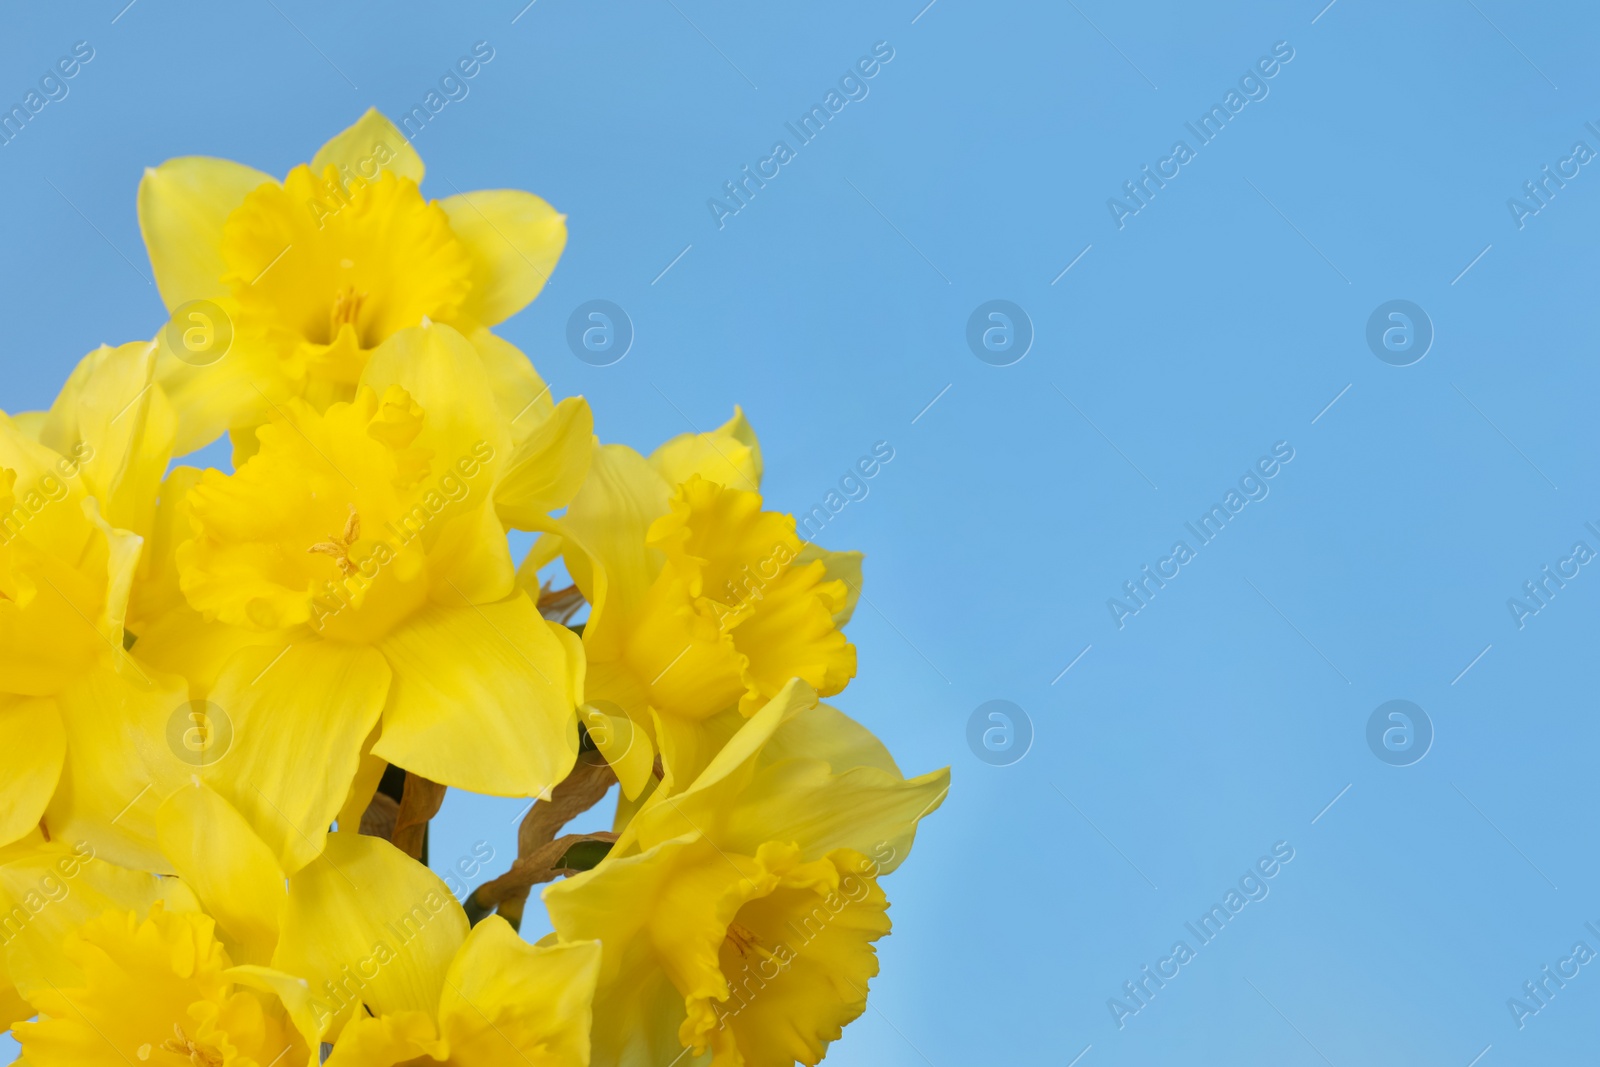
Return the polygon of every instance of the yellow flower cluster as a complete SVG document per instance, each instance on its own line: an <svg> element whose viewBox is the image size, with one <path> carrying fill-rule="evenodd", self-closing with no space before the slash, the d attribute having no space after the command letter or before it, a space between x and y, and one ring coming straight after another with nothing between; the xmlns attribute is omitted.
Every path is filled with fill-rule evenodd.
<svg viewBox="0 0 1600 1067"><path fill-rule="evenodd" d="M29 1067L388 1067L392 1065L814 1065L864 1008L889 907L880 881L908 855L918 823L948 792L947 770L908 779L868 730L823 702L856 674L856 650L843 633L860 593L861 554L827 551L798 537L793 516L764 509L760 444L741 412L716 431L673 438L648 455L597 440L584 398L555 399L522 352L490 331L535 298L566 244L565 218L529 192L490 191L426 200L422 162L403 135L374 110L280 180L235 162L186 156L145 172L138 217L169 319L154 341L102 348L83 358L49 411L0 414L0 1009ZM462 901L426 865L426 827L448 788L532 800L514 864ZM539 885L555 932L534 945L517 933L528 895ZM613 793L614 831L562 834L569 819ZM233 472L172 464L228 434ZM519 567L508 546L512 529L538 535ZM540 584L561 560L572 587Z"/></svg>

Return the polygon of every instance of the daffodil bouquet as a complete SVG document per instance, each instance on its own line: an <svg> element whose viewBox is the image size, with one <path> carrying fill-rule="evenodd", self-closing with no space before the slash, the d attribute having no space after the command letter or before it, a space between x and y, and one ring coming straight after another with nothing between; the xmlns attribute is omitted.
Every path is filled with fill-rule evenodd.
<svg viewBox="0 0 1600 1067"><path fill-rule="evenodd" d="M496 190L425 199L422 160L391 122L371 111L280 180L237 162L186 156L147 171L138 191L139 220L168 318L153 340L97 349L82 359L49 410L0 417L0 1011L32 1067L507 1065L814 1065L864 1007L878 940L891 929L881 880L908 855L918 822L945 797L948 771L907 779L876 737L819 699L842 691L857 669L844 629L859 597L862 557L802 541L792 516L763 508L761 447L745 418L665 442L650 455L597 440L584 398L555 399L524 354L491 330L535 299L566 243L564 217L532 193ZM448 788L530 800L514 863L459 898L426 864L427 829ZM518 934L529 894L539 885L554 933L534 944ZM613 831L569 834L566 824L616 790ZM228 435L232 473L172 463ZM535 535L519 566L509 531Z"/></svg>

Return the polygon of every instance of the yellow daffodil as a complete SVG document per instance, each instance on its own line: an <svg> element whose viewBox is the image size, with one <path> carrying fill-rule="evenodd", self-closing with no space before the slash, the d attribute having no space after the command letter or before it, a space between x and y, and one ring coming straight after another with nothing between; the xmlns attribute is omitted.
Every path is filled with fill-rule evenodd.
<svg viewBox="0 0 1600 1067"><path fill-rule="evenodd" d="M287 985L296 1012L335 1042L328 1063L338 1067L391 1067L396 1064L491 1067L527 1062L543 1067L582 1067L589 1063L590 1006L600 962L600 946L592 941L545 946L528 945L503 919L493 915L469 931L466 916L440 879L381 840L341 832L330 837L324 859L291 879L282 940L272 963L276 971L307 980L303 1000Z"/></svg>
<svg viewBox="0 0 1600 1067"><path fill-rule="evenodd" d="M346 831L330 835L318 860L285 879L268 849L227 801L203 785L191 785L169 797L161 812L162 841L175 866L249 962L231 972L236 981L279 996L305 1045L334 1044L330 1063L347 1067L389 1067L397 1063L489 1067L522 1061L553 1067L583 1067L588 1063L589 1011L601 950L592 942L541 948L525 943L497 916L469 930L465 913L438 876L381 839Z"/></svg>
<svg viewBox="0 0 1600 1067"><path fill-rule="evenodd" d="M494 795L531 796L546 792L569 771L578 744L574 708L583 673L581 643L568 629L545 622L519 589L492 488L503 479L537 483L556 495L576 489L576 478L541 479L539 471L568 469L573 452L585 463L591 446L587 410L581 400L566 401L551 420L562 431L536 434L519 445L495 402L489 371L477 349L450 326L432 324L402 330L374 351L351 398L319 411L301 399L285 401L258 431L259 449L233 473L174 471L162 507L176 507L179 532L157 532L174 546L175 581L188 605L140 635L139 646L151 662L186 674L231 730L231 745L200 774L251 820L292 872L312 860L344 803L363 760L391 762L433 781ZM377 778L366 775L354 816L370 797ZM541 498L545 511L566 503L559 495Z"/></svg>
<svg viewBox="0 0 1600 1067"><path fill-rule="evenodd" d="M383 840L347 832L331 836L319 861L287 879L267 846L225 799L202 784L190 784L167 798L157 815L162 847L180 878L159 879L113 866L78 847L35 842L0 856L0 905L8 906L4 956L16 983L17 1018L38 1012L40 1020L15 1027L30 1067L140 1063L242 1067L303 1067L323 1042L333 1043L332 1063L354 1067L425 1063L489 1067L519 1060L554 1067L584 1067L588 1062L589 1007L601 955L597 943L530 946L497 917L468 932L466 916L439 878Z"/></svg>
<svg viewBox="0 0 1600 1067"><path fill-rule="evenodd" d="M790 515L765 509L760 445L740 410L720 429L676 436L649 455L597 441L584 399L557 400L522 351L490 331L539 293L565 246L565 218L533 194L501 190L425 199L421 158L389 120L372 110L280 180L229 160L185 156L144 173L138 218L169 320L154 340L89 353L48 410L0 416L0 1023L22 1046L18 1067L589 1067L785 1067L817 1064L864 1007L890 920L881 880L908 856L920 822L948 793L948 769L908 779L871 732L825 703L856 675L856 650L843 633L860 595L861 555L809 544ZM511 869L477 887L468 905L416 858L446 788L532 798ZM543 892L555 933L532 945L516 932L531 887L561 878ZM607 797L614 773L622 788L611 832L561 833L578 813ZM171 465L227 432L234 445L231 472ZM542 591L538 574L560 557L576 589ZM508 530L539 535L520 568L511 559ZM606 760L578 756L585 738Z"/></svg>
<svg viewBox="0 0 1600 1067"><path fill-rule="evenodd" d="M593 609L583 634L589 665L585 697L592 709L618 708L630 722L655 737L671 788L695 777L739 719L716 727L710 721L731 711L747 717L793 678L801 678L825 696L841 691L856 671L855 649L840 631L855 606L860 580L860 554L827 552L798 538L793 516L762 510L760 447L741 413L715 433L686 435L665 445L648 459L619 444L597 448L590 474L559 526L568 567ZM615 739L633 732L598 729L591 721L591 731L618 770L628 797L636 797L647 783L650 760ZM524 583L551 549L523 564Z"/></svg>
<svg viewBox="0 0 1600 1067"><path fill-rule="evenodd" d="M659 792L644 805L599 867L549 887L544 894L556 930L562 938L602 940L603 960L595 1004L595 1062L630 1067L671 1062L688 1048L718 1067L814 1065L865 1006L868 980L878 972L873 942L889 932L887 901L877 881L901 862L910 848L918 820L938 805L948 789L948 770L906 780L881 744L862 727L817 700L811 688L795 680L745 723L692 784L672 797Z"/></svg>
<svg viewBox="0 0 1600 1067"><path fill-rule="evenodd" d="M479 191L430 202L420 194L424 164L403 133L374 109L280 181L243 164L207 157L179 157L146 172L139 189L139 218L158 287L175 324L164 335L161 380L182 416L178 453L183 454L230 429L253 427L272 415L272 405L296 395L320 408L349 397L373 350L397 331L429 319L471 335L516 313L538 295L566 242L565 218L534 194L509 190Z"/></svg>
<svg viewBox="0 0 1600 1067"><path fill-rule="evenodd" d="M176 672L162 673L130 652L126 618L147 566L142 544L154 521L156 488L170 456L174 418L160 390L152 384L153 345L146 343L99 349L84 359L50 411L0 419L0 777L7 793L0 807L0 843L16 841L44 821L58 834L91 839L105 852L129 863L159 862L146 812L123 813L150 783L137 753L126 744L131 729L159 733L170 715L187 701L187 687Z"/></svg>
<svg viewBox="0 0 1600 1067"><path fill-rule="evenodd" d="M38 1021L17 1024L13 1030L30 1067L123 1067L130 1063L254 1067L302 1067L309 1062L307 1048L276 999L243 987L233 979L231 951L219 939L217 926L183 883L121 868L95 856L85 844L36 844L25 856L10 855L0 867L0 904L6 905L5 957L20 995L25 999L24 1017L38 1014Z"/></svg>
<svg viewBox="0 0 1600 1067"><path fill-rule="evenodd" d="M15 1023L31 1017L35 1012L31 1005L21 996L12 980L4 948L38 912L42 911L53 899L64 895L65 890L56 872L46 870L45 875L49 880L44 884L26 889L16 901L0 891L0 904L9 904L4 914L0 914L0 1032L7 1030ZM46 842L41 830L35 829L17 841L0 848L0 869L13 861L32 858ZM70 858L63 856L53 856L63 864L63 872L74 869L86 848Z"/></svg>

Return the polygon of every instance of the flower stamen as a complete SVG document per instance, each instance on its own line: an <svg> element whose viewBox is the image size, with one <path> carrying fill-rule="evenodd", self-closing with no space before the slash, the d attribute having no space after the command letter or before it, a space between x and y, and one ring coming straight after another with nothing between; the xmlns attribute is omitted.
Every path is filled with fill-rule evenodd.
<svg viewBox="0 0 1600 1067"><path fill-rule="evenodd" d="M353 503L347 521L341 534L330 535L330 540L316 543L308 549L308 553L328 555L334 559L343 575L348 576L357 572L357 566L350 558L350 550L359 539L361 532L360 518Z"/></svg>
<svg viewBox="0 0 1600 1067"><path fill-rule="evenodd" d="M330 340L336 337L345 323L356 325L359 333L358 319L367 294L356 290L353 285L344 287L336 296L330 311Z"/></svg>
<svg viewBox="0 0 1600 1067"><path fill-rule="evenodd" d="M726 939L735 949L741 957L747 957L752 948L760 950L761 946L756 935L746 927L736 921L729 924Z"/></svg>
<svg viewBox="0 0 1600 1067"><path fill-rule="evenodd" d="M223 1067L224 1059L216 1052L200 1048L187 1037L180 1024L174 1023L173 1027L176 1037L166 1041L160 1046L162 1050L180 1055L187 1055L192 1067Z"/></svg>

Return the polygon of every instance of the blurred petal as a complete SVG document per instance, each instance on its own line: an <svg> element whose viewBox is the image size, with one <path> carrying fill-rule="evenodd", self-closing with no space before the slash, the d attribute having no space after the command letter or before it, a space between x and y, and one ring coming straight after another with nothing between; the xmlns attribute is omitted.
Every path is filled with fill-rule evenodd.
<svg viewBox="0 0 1600 1067"><path fill-rule="evenodd" d="M52 407L40 440L72 463L90 493L100 500L102 514L111 525L148 536L153 520L159 488L172 455L177 416L162 391L154 386L155 344L138 342L114 348L103 346L80 360Z"/></svg>
<svg viewBox="0 0 1600 1067"><path fill-rule="evenodd" d="M379 1017L361 1016L351 1020L341 1033L323 1067L391 1067L396 1064L424 1064L445 1059L449 1046L439 1037L437 1020L432 1012L408 1011Z"/></svg>
<svg viewBox="0 0 1600 1067"><path fill-rule="evenodd" d="M592 412L582 396L563 399L551 415L522 440L501 472L494 499L501 519L507 527L535 531L549 526L549 513L567 506L586 480L594 453Z"/></svg>
<svg viewBox="0 0 1600 1067"><path fill-rule="evenodd" d="M834 552L807 541L802 547L796 559L796 566L802 567L811 562L820 560L825 566L821 576L823 582L842 582L844 586L843 596L834 600L833 624L841 629L849 622L860 598L863 579L862 571L863 553L856 551Z"/></svg>
<svg viewBox="0 0 1600 1067"><path fill-rule="evenodd" d="M0 780L5 783L3 798L0 802L0 845L19 841L37 828L60 780L66 748L66 737L56 702L49 698L0 698Z"/></svg>
<svg viewBox="0 0 1600 1067"><path fill-rule="evenodd" d="M374 731L364 744L359 768L348 795L336 818L339 828L344 829L358 828L363 814L371 804L388 766L387 762L372 754L371 750L378 737L378 731Z"/></svg>
<svg viewBox="0 0 1600 1067"><path fill-rule="evenodd" d="M219 298L216 305L233 320L234 336L225 354L215 362L198 364L177 356L165 329L156 339L156 380L178 416L172 454L182 457L212 442L231 430L254 427L270 418L274 405L283 403L301 386L290 382L277 347L240 325L233 302Z"/></svg>
<svg viewBox="0 0 1600 1067"><path fill-rule="evenodd" d="M229 214L240 205L250 191L275 179L243 164L215 158L193 156L173 159L145 172L138 189L138 219L160 294L169 311L190 300L218 298L227 291L221 279L227 269L221 250L223 226Z"/></svg>
<svg viewBox="0 0 1600 1067"><path fill-rule="evenodd" d="M664 443L650 457L650 462L673 487L688 481L696 474L721 485L753 492L758 491L763 471L763 463L759 443L741 408L736 406L734 415L727 423L712 432L683 434Z"/></svg>
<svg viewBox="0 0 1600 1067"><path fill-rule="evenodd" d="M527 357L519 348L490 331L487 327L479 327L468 338L477 349L489 375L502 416L510 424L514 441L520 442L554 412L555 404L549 388Z"/></svg>
<svg viewBox="0 0 1600 1067"><path fill-rule="evenodd" d="M21 995L29 1000L53 986L82 986L85 977L76 963L61 952L62 943L70 932L109 910L145 914L156 901L164 902L168 911L195 911L199 907L192 893L179 882L116 866L96 856L94 848L85 842L70 843L59 840L38 847L27 856L0 865L0 911L15 918L19 910L26 918L15 932L7 930L6 961L12 981Z"/></svg>
<svg viewBox="0 0 1600 1067"><path fill-rule="evenodd" d="M501 468L511 455L510 432L499 412L489 371L473 345L454 328L438 323L400 330L373 351L362 380L382 396L390 386L399 385L424 412L423 427L414 444L433 451L433 469L441 475L454 469L469 489L462 510L486 498Z"/></svg>
<svg viewBox="0 0 1600 1067"><path fill-rule="evenodd" d="M668 511L670 486L636 451L620 445L604 445L594 451L589 477L572 502L560 525L565 542L567 567L593 607L585 633L588 647L610 659L620 655L619 642L626 635L607 621L611 616L626 620L637 608L651 586L660 557L645 542L651 523Z"/></svg>
<svg viewBox="0 0 1600 1067"><path fill-rule="evenodd" d="M484 325L496 325L518 312L537 296L555 267L567 240L565 218L541 198L521 190L486 190L456 195L440 201L456 237L467 247L473 261L473 287L460 311L465 319Z"/></svg>
<svg viewBox="0 0 1600 1067"><path fill-rule="evenodd" d="M311 160L310 169L320 177L328 166L346 167L359 176L372 180L374 164L399 177L409 178L420 184L424 176L423 162L403 133L388 119L374 108L370 108L358 121L329 140Z"/></svg>

